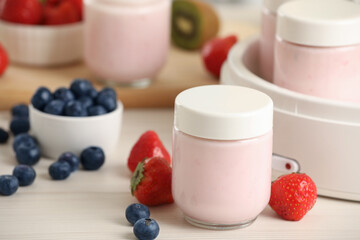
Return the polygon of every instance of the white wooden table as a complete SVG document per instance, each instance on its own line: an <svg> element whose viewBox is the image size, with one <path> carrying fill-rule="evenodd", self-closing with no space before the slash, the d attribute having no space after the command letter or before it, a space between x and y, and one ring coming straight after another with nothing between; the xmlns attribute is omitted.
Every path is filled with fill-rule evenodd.
<svg viewBox="0 0 360 240"><path fill-rule="evenodd" d="M170 152L171 146L173 113L172 109L125 110L121 139L118 147L118 151L111 156L107 156L105 165L97 172L88 172L80 170L74 173L65 181L52 181L48 174L48 168L53 160L43 159L34 167L37 173L37 177L33 185L19 188L18 192L11 196L5 197L0 196L0 240L35 240L65 239L104 240L135 239L131 227L127 222L124 215L125 210L128 205L137 201L130 193L129 184L131 175L126 166L127 157L132 146L140 135L145 131L151 129L155 130L163 141L166 147ZM300 222L290 222L281 219L268 207L263 211L254 224L244 229L221 231L207 230L194 227L186 222L178 208L173 204L150 208L151 217L157 220L160 226L160 233L158 239L300 239L360 239L360 203L319 197L315 206ZM5 145L0 145L0 174L11 174L16 162L11 146L12 139ZM8 128L10 115L6 112L0 112L0 127Z"/></svg>

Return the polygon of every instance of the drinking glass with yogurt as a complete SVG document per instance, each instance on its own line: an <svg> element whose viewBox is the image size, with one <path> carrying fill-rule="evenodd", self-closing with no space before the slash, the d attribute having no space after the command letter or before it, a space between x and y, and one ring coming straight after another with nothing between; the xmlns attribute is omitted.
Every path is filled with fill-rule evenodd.
<svg viewBox="0 0 360 240"><path fill-rule="evenodd" d="M85 8L84 15L84 55L85 61L90 70L99 78L106 81L123 85L140 86L149 84L151 79L157 75L166 62L170 38L170 0L85 0L84 4Z"/></svg>
<svg viewBox="0 0 360 240"><path fill-rule="evenodd" d="M188 89L180 93L175 99L175 117L173 133L173 167L172 190L175 202L183 213L187 221L196 226L215 229L227 229L243 227L250 225L265 207L269 201L271 185L272 137L273 104L271 99L263 93L253 89L238 86L216 85L210 85Z"/></svg>

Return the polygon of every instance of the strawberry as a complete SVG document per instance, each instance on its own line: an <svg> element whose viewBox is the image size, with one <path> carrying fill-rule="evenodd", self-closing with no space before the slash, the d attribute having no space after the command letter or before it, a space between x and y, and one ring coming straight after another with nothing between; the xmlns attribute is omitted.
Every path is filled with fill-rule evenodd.
<svg viewBox="0 0 360 240"><path fill-rule="evenodd" d="M133 147L130 153L130 155L128 159L128 167L132 173L133 172L134 172L136 167L138 164L140 162L146 158L148 158L156 156L165 158L168 163L171 164L171 159L169 154L163 145L156 132L152 131L148 131L144 133L143 133Z"/></svg>
<svg viewBox="0 0 360 240"><path fill-rule="evenodd" d="M273 210L285 220L296 221L300 220L314 205L316 201L317 197L317 189L315 184L310 177L305 174L299 173L293 173L287 175L281 176L276 180L272 183L271 190L271 196L269 204Z"/></svg>
<svg viewBox="0 0 360 240"><path fill-rule="evenodd" d="M3 4L0 18L3 20L16 23L27 24L38 24L41 22L42 18L42 7L39 1L37 0L5 0Z"/></svg>
<svg viewBox="0 0 360 240"><path fill-rule="evenodd" d="M8 59L7 54L4 48L3 48L1 44L0 45L0 75L2 75L6 69L8 64Z"/></svg>
<svg viewBox="0 0 360 240"><path fill-rule="evenodd" d="M47 1L43 7L44 17L44 24L47 25L57 25L73 23L77 22L81 20L80 15L75 5L69 0L56 1L52 0L54 1Z"/></svg>
<svg viewBox="0 0 360 240"><path fill-rule="evenodd" d="M131 180L131 191L132 195L136 197L139 202L145 205L150 206L154 206L169 203L173 203L173 199L171 190L172 170L167 160L161 157L154 157L145 159L138 164L134 173Z"/></svg>
<svg viewBox="0 0 360 240"><path fill-rule="evenodd" d="M83 0L70 0L74 5L76 8L79 14L80 18L81 19L82 19L83 7Z"/></svg>
<svg viewBox="0 0 360 240"><path fill-rule="evenodd" d="M204 64L206 69L212 74L216 77L219 78L222 65L225 61L227 58L228 53L231 48L237 41L237 37L234 35L230 35L230 36L223 38L215 38L207 42L203 47L201 53Z"/></svg>

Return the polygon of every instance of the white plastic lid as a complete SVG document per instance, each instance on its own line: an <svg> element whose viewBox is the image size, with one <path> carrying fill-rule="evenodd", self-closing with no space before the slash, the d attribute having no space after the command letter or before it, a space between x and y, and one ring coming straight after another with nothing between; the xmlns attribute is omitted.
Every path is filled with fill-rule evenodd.
<svg viewBox="0 0 360 240"><path fill-rule="evenodd" d="M273 103L270 97L260 91L248 88L238 86L216 85L203 86L191 88L180 93L175 100L175 113L174 126L179 130L190 135L202 138L217 140L238 140L251 138L263 135L272 130L273 122Z"/></svg>
<svg viewBox="0 0 360 240"><path fill-rule="evenodd" d="M360 5L353 2L341 0L313 0L311 1L292 1L284 4L278 9L277 26L277 36L284 40L295 43L304 45L329 47L351 45L360 43Z"/></svg>
<svg viewBox="0 0 360 240"><path fill-rule="evenodd" d="M294 1L292 0L264 0L263 2L263 6L269 10L273 13L276 13L279 7L284 3L290 1Z"/></svg>

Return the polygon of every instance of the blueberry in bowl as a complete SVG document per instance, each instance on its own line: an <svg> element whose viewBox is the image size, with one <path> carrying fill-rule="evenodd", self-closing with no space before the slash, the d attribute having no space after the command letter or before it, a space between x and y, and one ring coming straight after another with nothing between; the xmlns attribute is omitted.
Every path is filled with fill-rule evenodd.
<svg viewBox="0 0 360 240"><path fill-rule="evenodd" d="M72 91L69 89L65 87L59 87L53 94L53 98L57 100L62 100L63 102L67 102L75 99L75 97Z"/></svg>
<svg viewBox="0 0 360 240"><path fill-rule="evenodd" d="M65 104L64 100L56 99L55 100L51 100L44 108L44 112L49 114L58 115L63 115Z"/></svg>
<svg viewBox="0 0 360 240"><path fill-rule="evenodd" d="M39 110L43 110L44 108L53 98L52 94L48 88L44 87L39 87L36 91L34 95L32 96L31 101L32 106L37 109Z"/></svg>
<svg viewBox="0 0 360 240"><path fill-rule="evenodd" d="M65 152L71 152L78 156L86 148L90 146L98 146L107 154L114 150L117 145L121 126L123 107L121 101L117 100L115 90L105 87L101 91L97 91L91 83L85 79L75 79L69 88L59 88L53 93L49 92L43 87L35 93L32 103L29 107L29 115L32 134L38 141L42 155L49 158L56 159ZM39 95L44 92L45 97Z"/></svg>

